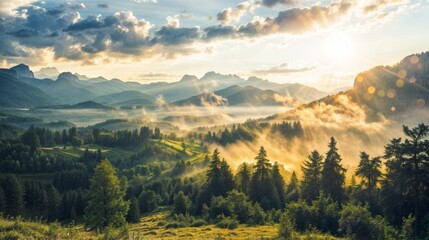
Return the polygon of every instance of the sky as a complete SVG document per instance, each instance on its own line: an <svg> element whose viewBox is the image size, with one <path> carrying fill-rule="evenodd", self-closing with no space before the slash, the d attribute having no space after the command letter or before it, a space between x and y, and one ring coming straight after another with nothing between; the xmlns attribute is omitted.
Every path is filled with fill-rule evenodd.
<svg viewBox="0 0 429 240"><path fill-rule="evenodd" d="M236 74L245 78L254 76L281 83L301 83L327 91L346 86L351 86L357 74L378 65L392 65L408 55L429 50L429 0L370 0L366 1L348 0L331 1L293 0L204 0L127 0L59 1L6 0L0 2L0 68L6 68L22 63L29 65L34 72L45 67L55 67L61 71L75 72L92 77L100 76L144 83L158 81L178 81L185 73L200 77L210 70L225 74Z"/></svg>

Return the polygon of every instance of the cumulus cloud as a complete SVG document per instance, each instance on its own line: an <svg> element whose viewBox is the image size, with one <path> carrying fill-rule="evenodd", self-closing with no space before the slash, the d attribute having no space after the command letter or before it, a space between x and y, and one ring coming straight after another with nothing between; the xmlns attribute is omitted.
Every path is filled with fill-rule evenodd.
<svg viewBox="0 0 429 240"><path fill-rule="evenodd" d="M16 9L22 6L28 6L37 1L38 0L20 0L8 1L4 0L6 1L0 1L0 17L4 17L12 15L16 15L17 13Z"/></svg>
<svg viewBox="0 0 429 240"><path fill-rule="evenodd" d="M370 1L366 2L364 6L363 5L363 10L365 14L376 12L383 8L390 6L399 5L404 3L408 1L405 0L372 0L374 1Z"/></svg>
<svg viewBox="0 0 429 240"><path fill-rule="evenodd" d="M276 5L292 5L297 3L297 0L262 0L262 4L265 6L270 7L272 7Z"/></svg>
<svg viewBox="0 0 429 240"><path fill-rule="evenodd" d="M101 8L109 8L109 5L106 3L101 3L96 5L98 6L96 7Z"/></svg>
<svg viewBox="0 0 429 240"><path fill-rule="evenodd" d="M250 0L241 3L232 9L226 9L216 16L222 24L204 27L182 27L179 20L189 18L193 15L183 13L167 17L165 25L155 28L147 19L139 19L130 11L125 11L106 16L96 15L90 15L82 18L78 10L87 7L83 4L67 3L51 8L46 8L39 4L25 7L15 7L15 14L6 18L0 18L0 55L9 59L17 59L21 57L30 57L41 49L53 52L44 56L53 56L57 59L84 61L89 64L93 59L103 57L103 61L114 55L117 59L123 58L138 59L159 56L167 58L174 58L180 55L186 55L204 52L210 53L212 48L203 44L220 39L229 39L256 38L276 33L300 34L329 27L355 12L350 9L361 9L369 4L363 3L357 4L349 0L343 0L326 5L317 4L306 8L292 8L279 12L277 16L264 18L256 16L249 22L241 25L230 25L231 22L237 21L248 12L265 3L259 1ZM259 74L278 73L285 73L293 71L304 71L312 69L289 69L285 66L278 66L271 69L256 70ZM400 0L375 0L371 3L387 6ZM378 17L386 19L386 14ZM285 0L278 3L286 4Z"/></svg>
<svg viewBox="0 0 429 240"><path fill-rule="evenodd" d="M253 0L249 0L249 1L239 3L234 9L232 8L226 8L216 15L217 19L217 20L224 24L227 24L234 21L238 22L242 16L244 16L248 11L252 12L255 8L259 6L259 3L255 3Z"/></svg>
<svg viewBox="0 0 429 240"><path fill-rule="evenodd" d="M326 6L315 5L309 8L294 8L279 12L278 16L274 18L264 18L256 17L246 25L241 26L239 30L240 33L246 35L270 34L280 32L295 34L303 33L309 31L315 30L319 28L325 28L338 21L348 13L352 6L352 3L348 1L342 1L337 3L332 3Z"/></svg>
<svg viewBox="0 0 429 240"><path fill-rule="evenodd" d="M278 74L287 74L292 73L305 72L310 71L315 69L317 67L311 66L313 67L292 68L289 67L287 63L283 63L283 64L266 69L257 69L252 71L253 74L259 75Z"/></svg>

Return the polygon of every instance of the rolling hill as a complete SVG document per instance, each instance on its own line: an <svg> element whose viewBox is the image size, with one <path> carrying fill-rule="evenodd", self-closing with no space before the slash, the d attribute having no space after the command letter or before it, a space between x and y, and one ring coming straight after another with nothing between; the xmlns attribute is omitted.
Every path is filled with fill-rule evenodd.
<svg viewBox="0 0 429 240"><path fill-rule="evenodd" d="M122 91L122 92L110 94L105 95L94 98L93 101L97 102L111 106L127 107L128 106L151 106L155 105L156 99L154 96L137 91Z"/></svg>
<svg viewBox="0 0 429 240"><path fill-rule="evenodd" d="M277 92L270 90L262 90L258 88L251 86L242 87L235 85L221 90L209 93L205 93L186 99L175 102L174 104L180 106L194 105L195 106L281 106L285 105L289 106L293 106L298 104L298 102L289 97L289 98L284 96Z"/></svg>
<svg viewBox="0 0 429 240"><path fill-rule="evenodd" d="M19 80L15 71L11 70L6 70L2 69L0 72L0 106L4 107L8 107L19 108L25 107L29 108L42 105L51 105L58 104L58 101L44 92L38 88L29 85Z"/></svg>

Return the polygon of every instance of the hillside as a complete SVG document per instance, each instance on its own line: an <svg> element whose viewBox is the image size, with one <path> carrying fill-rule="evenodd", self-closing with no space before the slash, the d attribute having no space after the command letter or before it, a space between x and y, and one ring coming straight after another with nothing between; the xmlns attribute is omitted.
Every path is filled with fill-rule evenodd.
<svg viewBox="0 0 429 240"><path fill-rule="evenodd" d="M75 104L83 101L87 101L91 100L111 106L122 106L126 107L137 106L154 106L157 97L161 97L167 101L178 101L200 95L210 103L218 101L217 97L207 92L214 92L233 87L232 89L238 87L243 88L242 92L231 98L229 104L221 103L219 105L229 105L234 106L241 105L264 106L282 105L283 100L279 100L278 96L281 98L287 97L301 101L309 101L317 99L326 95L326 93L311 87L296 83L292 84L281 84L262 79L255 77L251 77L246 80L236 75L226 75L214 72L207 72L203 77L199 78L195 76L185 74L180 81L172 82L157 82L146 84L141 84L137 82L123 81L119 79L113 79L109 80L103 77L92 78L76 73L67 72L59 73L57 69L52 67L42 69L35 75L44 79L34 78L35 74L30 69L26 64L20 64L10 69L17 73L16 79L24 83L36 87L52 97L57 99L62 104ZM194 105L204 105L197 98L188 100ZM56 80L52 80L56 75Z"/></svg>
<svg viewBox="0 0 429 240"><path fill-rule="evenodd" d="M262 90L258 88L251 86L242 87L236 85L229 87L224 89L191 97L187 99L181 100L174 103L175 105L182 106L194 105L195 106L293 106L298 104L298 102L289 97L286 97L277 92L270 90Z"/></svg>
<svg viewBox="0 0 429 240"><path fill-rule="evenodd" d="M302 119L304 116L309 119L325 121L333 120L335 114L342 117L336 118L337 122L342 120L355 121L357 117L365 122L383 121L387 118L395 119L399 118L403 119L411 119L418 114L426 114L428 109L429 97L429 52L424 53L409 55L393 66L378 66L364 72L358 74L354 81L354 85L350 90L322 98L307 104L305 104L294 110L267 118L271 120L278 119Z"/></svg>
<svg viewBox="0 0 429 240"><path fill-rule="evenodd" d="M29 85L20 81L14 73L16 73L12 70L6 70L2 69L0 72L0 106L5 107L22 108L24 107L29 108L37 106L46 105L53 105L58 103L58 101L41 90L35 87Z"/></svg>
<svg viewBox="0 0 429 240"><path fill-rule="evenodd" d="M131 106L151 106L155 105L156 99L154 96L137 91L124 91L122 92L116 93L100 96L93 99L93 101L97 102L111 106L126 106L124 107Z"/></svg>

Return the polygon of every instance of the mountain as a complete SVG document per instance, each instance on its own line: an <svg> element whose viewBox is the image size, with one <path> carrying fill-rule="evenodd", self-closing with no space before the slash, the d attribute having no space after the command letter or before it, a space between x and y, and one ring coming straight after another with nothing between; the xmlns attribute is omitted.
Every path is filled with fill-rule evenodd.
<svg viewBox="0 0 429 240"><path fill-rule="evenodd" d="M17 73L18 77L23 77L34 78L34 74L27 65L23 64L19 64L19 65L12 67L11 70L13 70Z"/></svg>
<svg viewBox="0 0 429 240"><path fill-rule="evenodd" d="M297 83L287 83L281 84L255 77L249 77L246 84L265 90L271 90L276 91L285 96L288 96L298 100L305 101L311 101L316 100L327 95L327 93L319 90L315 88L304 85Z"/></svg>
<svg viewBox="0 0 429 240"><path fill-rule="evenodd" d="M71 105L65 104L67 105L62 105L44 106L39 107L36 109L109 109L109 108L103 105L93 101L86 101L84 102L83 102Z"/></svg>
<svg viewBox="0 0 429 240"><path fill-rule="evenodd" d="M412 109L417 109L427 107L429 102L429 52L412 55L406 57L398 63L393 66L379 66L365 72L359 74L356 78L354 83L352 95L354 100L361 102L373 110L388 115L398 113Z"/></svg>
<svg viewBox="0 0 429 240"><path fill-rule="evenodd" d="M50 79L56 79L59 75L60 73L57 68L53 67L45 67L47 68L42 68L37 72L34 73L35 77L41 79L49 78Z"/></svg>
<svg viewBox="0 0 429 240"><path fill-rule="evenodd" d="M97 102L111 106L117 106L121 107L122 106L126 107L131 106L154 106L156 101L156 97L137 91L124 91L122 92L116 93L100 96L93 99L93 101Z"/></svg>
<svg viewBox="0 0 429 240"><path fill-rule="evenodd" d="M205 93L182 100L178 101L173 104L183 106L189 105L202 106L269 106L297 105L298 102L289 97L286 97L277 92L270 90L262 90L258 88L251 86L242 87L235 85L218 91L213 92Z"/></svg>
<svg viewBox="0 0 429 240"><path fill-rule="evenodd" d="M281 95L303 101L310 101L327 95L327 94L311 87L299 84L280 84L254 77L245 80L237 75L225 75L211 71L206 73L203 77L199 78L193 75L184 75L180 81L168 83L169 82L158 82L147 84L141 84L137 82L125 82L119 79L114 79L108 80L103 77L91 78L84 75L74 74L68 72L58 73L58 70L52 67L41 69L35 76L46 78L41 79L35 78L33 73L28 66L21 64L12 68L17 74L18 79L27 84L40 89L49 95L59 100L63 104L75 104L84 101L88 101L101 96L131 91L136 91L156 97L161 97L168 102L177 101L206 93L218 91L233 86L245 87L250 86L261 90L274 91ZM134 99L128 99L122 105L145 105L152 104L152 99L147 96L140 96ZM49 75L58 75L56 80L49 79L45 77ZM256 105L260 105L257 100L246 99ZM211 102L210 97L214 102L216 96L206 96ZM266 103L270 105L276 105L273 101L269 102L267 99ZM143 97L150 102L145 101L141 102ZM273 92L267 92L268 95L273 95ZM243 104L247 101L241 100ZM245 98L245 94L240 97ZM236 101L241 102L238 98Z"/></svg>
<svg viewBox="0 0 429 240"><path fill-rule="evenodd" d="M329 122L336 122L343 125L347 125L346 121L352 124L361 124L375 122L384 122L388 119L400 119L403 124L408 121L415 123L415 120L423 119L428 115L429 91L429 52L424 53L409 55L393 66L378 66L357 75L353 86L350 90L322 98L285 113L274 115L267 120L303 120L304 118L311 119L313 123L320 121L324 123Z"/></svg>
<svg viewBox="0 0 429 240"><path fill-rule="evenodd" d="M103 109L107 108L107 107L103 105L93 101L87 101L83 102L73 105L70 106L70 109Z"/></svg>
<svg viewBox="0 0 429 240"><path fill-rule="evenodd" d="M246 80L236 75L224 75L212 71L207 73L199 79L197 77L189 75L185 75L179 82L175 82L159 86L158 85L146 86L142 91L155 96L161 95L166 99L170 101L178 101L193 96L199 95L204 93L217 91L223 89L236 85L241 87L252 86L264 90L271 90L279 93L279 94L303 101L310 101L318 99L327 95L328 94L311 87L296 83L292 84L281 84L272 82L255 77L251 77Z"/></svg>
<svg viewBox="0 0 429 240"><path fill-rule="evenodd" d="M0 107L7 107L20 108L24 107L28 108L45 105L51 105L58 104L58 101L44 92L38 88L29 85L21 81L17 78L18 74L16 70L20 71L24 68L13 68L13 70L5 69L0 69ZM29 73L24 71L19 73L20 74L29 75Z"/></svg>

